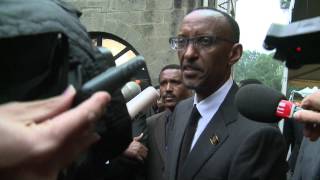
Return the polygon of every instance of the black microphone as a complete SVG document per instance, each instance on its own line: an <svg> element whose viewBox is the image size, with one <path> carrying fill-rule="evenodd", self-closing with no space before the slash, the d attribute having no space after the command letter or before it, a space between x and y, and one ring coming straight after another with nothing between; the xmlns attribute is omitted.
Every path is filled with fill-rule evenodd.
<svg viewBox="0 0 320 180"><path fill-rule="evenodd" d="M298 107L291 102L286 100L286 97L281 93L273 89L260 84L249 84L239 89L235 97L235 103L240 113L244 116L254 121L272 123L279 122L283 118L292 118L294 113L302 108Z"/></svg>
<svg viewBox="0 0 320 180"><path fill-rule="evenodd" d="M110 93L111 94L116 90L120 88L126 83L127 83L134 74L141 68L145 65L144 58L141 56L136 56L130 60L126 63L116 67L112 67L85 83L77 93L76 95L75 104L78 104L89 97L94 93L98 91L106 91Z"/></svg>

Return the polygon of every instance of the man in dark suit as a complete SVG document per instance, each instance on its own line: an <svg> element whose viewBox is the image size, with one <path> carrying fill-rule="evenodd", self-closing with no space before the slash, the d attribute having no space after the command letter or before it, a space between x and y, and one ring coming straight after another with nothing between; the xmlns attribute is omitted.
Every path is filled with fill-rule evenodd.
<svg viewBox="0 0 320 180"><path fill-rule="evenodd" d="M177 37L170 38L170 43L173 49L177 50L182 70L183 83L189 88L195 90L195 96L180 102L176 107L172 115L173 128L169 138L167 167L169 180L198 180L215 179L226 180L271 179L269 180L285 179L286 168L286 151L284 139L278 129L273 127L268 124L253 122L240 115L234 104L234 96L238 88L231 76L231 67L240 59L242 52L242 46L239 42L239 28L235 20L226 13L214 9L202 8L194 10L186 15L183 20ZM198 114L197 118L190 118L191 110L193 114Z"/></svg>
<svg viewBox="0 0 320 180"><path fill-rule="evenodd" d="M149 149L147 160L147 180L165 180L164 172L166 159L166 149L167 141L166 139L168 132L167 130L170 123L169 121L171 114L175 107L177 103L181 100L191 96L191 91L184 86L182 82L182 77L181 73L180 66L175 64L171 64L162 68L159 75L160 93L162 100L163 105L165 109L163 112L156 114L152 116L147 119L147 124L149 133L149 137L148 141Z"/></svg>

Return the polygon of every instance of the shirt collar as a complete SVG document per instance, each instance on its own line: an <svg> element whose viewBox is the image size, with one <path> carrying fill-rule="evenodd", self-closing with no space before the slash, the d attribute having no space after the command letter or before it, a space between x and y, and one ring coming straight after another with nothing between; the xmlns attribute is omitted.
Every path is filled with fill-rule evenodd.
<svg viewBox="0 0 320 180"><path fill-rule="evenodd" d="M202 117L206 119L210 118L211 119L218 109L224 100L227 94L231 88L233 83L233 81L231 77L219 88L219 89L206 98L204 99L199 102L197 102L197 94L195 93L194 99L194 103Z"/></svg>

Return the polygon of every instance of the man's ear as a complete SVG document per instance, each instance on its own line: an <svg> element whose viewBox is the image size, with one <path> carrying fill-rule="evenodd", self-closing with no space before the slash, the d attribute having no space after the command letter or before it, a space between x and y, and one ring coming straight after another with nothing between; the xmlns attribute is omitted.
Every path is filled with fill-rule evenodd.
<svg viewBox="0 0 320 180"><path fill-rule="evenodd" d="M241 57L243 50L243 48L241 44L239 43L235 43L232 48L229 54L229 63L227 63L231 66L237 62Z"/></svg>

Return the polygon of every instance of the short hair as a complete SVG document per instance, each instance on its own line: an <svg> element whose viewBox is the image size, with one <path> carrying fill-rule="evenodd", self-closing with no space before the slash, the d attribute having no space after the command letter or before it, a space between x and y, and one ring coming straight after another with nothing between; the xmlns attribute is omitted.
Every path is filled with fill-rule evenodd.
<svg viewBox="0 0 320 180"><path fill-rule="evenodd" d="M262 82L256 79L243 79L245 80L241 80L239 83L239 87L242 87L249 84L264 84Z"/></svg>
<svg viewBox="0 0 320 180"><path fill-rule="evenodd" d="M199 7L194 9L193 9L187 13L187 15L195 11L200 10L209 10L213 11L218 12L224 16L226 20L229 24L231 28L232 34L231 40L234 42L238 43L240 39L240 31L238 23L237 23L233 17L232 17L227 13L222 11L215 8L207 7Z"/></svg>
<svg viewBox="0 0 320 180"><path fill-rule="evenodd" d="M160 83L160 76L163 71L169 69L176 69L180 70L180 68L181 70L180 65L176 64L171 64L164 66L161 70L159 74L158 82L159 81Z"/></svg>

